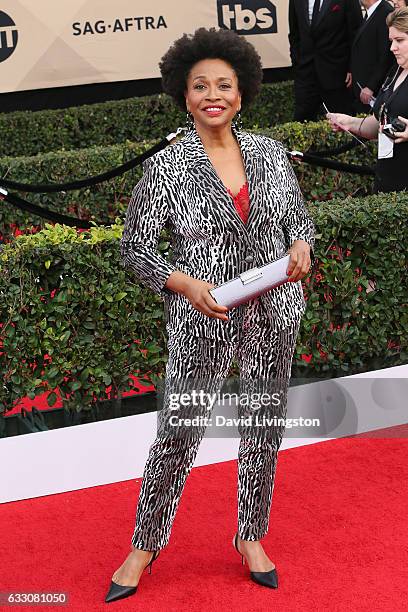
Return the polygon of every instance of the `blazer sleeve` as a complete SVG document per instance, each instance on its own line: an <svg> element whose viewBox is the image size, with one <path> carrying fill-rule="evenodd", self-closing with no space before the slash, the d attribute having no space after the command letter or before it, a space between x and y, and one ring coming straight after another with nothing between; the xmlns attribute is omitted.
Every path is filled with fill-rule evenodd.
<svg viewBox="0 0 408 612"><path fill-rule="evenodd" d="M157 250L160 234L167 220L168 214L168 204L167 187L159 161L150 158L143 163L144 175L135 186L128 206L120 248L123 266L133 272L139 281L144 285L161 296L172 292L164 286L169 275L177 269L167 261Z"/></svg>
<svg viewBox="0 0 408 612"><path fill-rule="evenodd" d="M310 257L313 264L315 257L314 253L315 233L315 229L314 224L305 206L303 196L299 186L297 178L293 169L288 159L283 144L277 141L278 149L278 161L281 171L280 175L284 183L285 192L287 197L287 207L281 222L285 233L291 246L295 240L304 240L310 245L311 249Z"/></svg>

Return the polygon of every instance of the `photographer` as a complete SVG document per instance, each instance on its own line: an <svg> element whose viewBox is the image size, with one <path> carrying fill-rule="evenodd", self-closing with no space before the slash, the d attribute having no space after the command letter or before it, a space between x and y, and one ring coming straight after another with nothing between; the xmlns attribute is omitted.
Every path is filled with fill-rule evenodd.
<svg viewBox="0 0 408 612"><path fill-rule="evenodd" d="M408 8L396 10L388 15L387 20L391 50L394 54L398 65L392 68L382 86L377 96L372 115L363 118L359 118L337 113L328 113L327 117L334 131L348 130L360 137L371 139L378 138L378 157L374 187L375 192L401 191L408 188L408 177L406 170L408 163L408 22Z"/></svg>

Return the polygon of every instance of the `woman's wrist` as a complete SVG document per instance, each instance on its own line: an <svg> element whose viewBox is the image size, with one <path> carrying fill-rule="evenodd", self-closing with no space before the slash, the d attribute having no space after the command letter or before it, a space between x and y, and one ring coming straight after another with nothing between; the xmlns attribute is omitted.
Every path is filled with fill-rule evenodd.
<svg viewBox="0 0 408 612"><path fill-rule="evenodd" d="M174 270L169 276L165 284L165 287L174 292L184 295L189 281L191 277L179 270Z"/></svg>
<svg viewBox="0 0 408 612"><path fill-rule="evenodd" d="M361 137L363 136L361 132L364 121L367 119L367 114L365 117L361 118L361 119L358 130L358 136Z"/></svg>
<svg viewBox="0 0 408 612"><path fill-rule="evenodd" d="M361 134L361 128L363 121L364 123L364 118L358 117L353 117L351 123L350 127L350 131L356 134Z"/></svg>

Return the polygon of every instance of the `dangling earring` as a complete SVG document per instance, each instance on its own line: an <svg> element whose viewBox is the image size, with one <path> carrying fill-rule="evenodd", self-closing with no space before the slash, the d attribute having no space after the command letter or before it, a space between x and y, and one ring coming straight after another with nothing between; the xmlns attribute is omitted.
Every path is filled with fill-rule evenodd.
<svg viewBox="0 0 408 612"><path fill-rule="evenodd" d="M187 111L186 116L186 122L185 126L187 131L194 129L195 125L194 123L194 119L192 113L189 111Z"/></svg>
<svg viewBox="0 0 408 612"><path fill-rule="evenodd" d="M243 126L242 119L240 111L238 111L234 118L234 119L232 122L232 126L237 130L242 130Z"/></svg>

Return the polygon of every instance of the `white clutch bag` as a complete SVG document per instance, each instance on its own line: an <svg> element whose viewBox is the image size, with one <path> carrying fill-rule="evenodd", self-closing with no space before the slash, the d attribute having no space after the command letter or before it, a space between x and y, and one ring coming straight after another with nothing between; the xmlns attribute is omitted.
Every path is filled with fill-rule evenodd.
<svg viewBox="0 0 408 612"><path fill-rule="evenodd" d="M290 259L290 255L285 256L258 268L254 268L242 273L237 277L210 290L209 292L218 304L230 308L235 307L257 297L278 286L288 281L288 276L286 272Z"/></svg>

